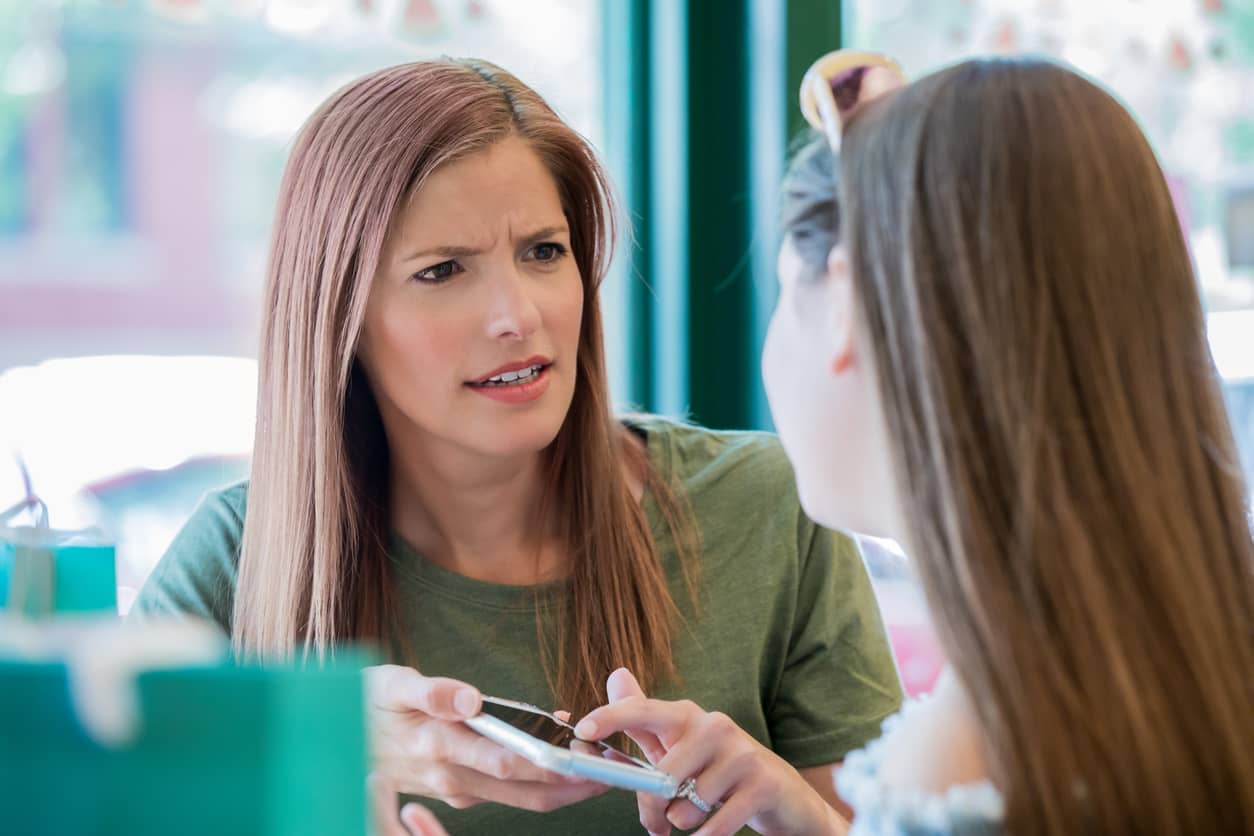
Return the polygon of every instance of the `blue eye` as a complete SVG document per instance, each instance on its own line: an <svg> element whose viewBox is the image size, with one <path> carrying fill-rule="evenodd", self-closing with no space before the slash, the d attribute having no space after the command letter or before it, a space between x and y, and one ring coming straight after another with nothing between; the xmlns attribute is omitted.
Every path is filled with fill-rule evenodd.
<svg viewBox="0 0 1254 836"><path fill-rule="evenodd" d="M558 261L567 254L567 249L564 245L554 242L546 242L534 246L531 251L531 255L534 260L543 263L552 263Z"/></svg>
<svg viewBox="0 0 1254 836"><path fill-rule="evenodd" d="M413 274L412 279L429 284L442 284L458 273L463 272L463 268L455 261L450 260L437 264Z"/></svg>

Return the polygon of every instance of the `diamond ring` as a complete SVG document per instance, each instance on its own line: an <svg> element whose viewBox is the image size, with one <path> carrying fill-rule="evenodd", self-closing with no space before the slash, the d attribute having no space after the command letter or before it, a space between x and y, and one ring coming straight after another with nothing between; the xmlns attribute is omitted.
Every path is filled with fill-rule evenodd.
<svg viewBox="0 0 1254 836"><path fill-rule="evenodd" d="M695 778L687 778L680 786L676 794L676 798L685 798L691 803L700 811L707 814L711 812L712 806L699 797L695 788Z"/></svg>

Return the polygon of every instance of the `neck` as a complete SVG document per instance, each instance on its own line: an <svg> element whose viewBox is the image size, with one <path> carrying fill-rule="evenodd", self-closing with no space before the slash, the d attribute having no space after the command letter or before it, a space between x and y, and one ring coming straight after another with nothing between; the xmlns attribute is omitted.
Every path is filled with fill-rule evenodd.
<svg viewBox="0 0 1254 836"><path fill-rule="evenodd" d="M393 443L391 485L392 524L399 534L425 558L460 575L492 582L527 586L557 577L561 571L560 549L555 549L547 527L539 517L543 481L542 454L538 452L507 458L490 458L462 452L440 451Z"/></svg>

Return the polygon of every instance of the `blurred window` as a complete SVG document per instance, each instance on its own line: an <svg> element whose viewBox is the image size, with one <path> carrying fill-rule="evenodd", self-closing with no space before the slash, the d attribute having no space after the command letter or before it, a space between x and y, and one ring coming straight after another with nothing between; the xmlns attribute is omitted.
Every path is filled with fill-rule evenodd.
<svg viewBox="0 0 1254 836"><path fill-rule="evenodd" d="M56 526L102 525L117 541L123 607L203 493L246 475L255 399L255 341L269 229L282 168L297 128L333 90L359 75L385 66L446 55L480 57L501 65L538 90L575 128L596 143L601 135L600 3L596 0L35 0L0 4L0 421L0 508L22 493L10 449L25 457L35 489L47 499Z"/></svg>

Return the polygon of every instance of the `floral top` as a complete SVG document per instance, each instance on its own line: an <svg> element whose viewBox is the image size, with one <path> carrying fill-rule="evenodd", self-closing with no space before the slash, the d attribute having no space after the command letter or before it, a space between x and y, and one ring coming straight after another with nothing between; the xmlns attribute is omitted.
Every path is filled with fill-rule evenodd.
<svg viewBox="0 0 1254 836"><path fill-rule="evenodd" d="M997 789L988 781L953 786L941 793L885 787L879 780L886 739L905 717L918 708L918 701L910 701L901 711L885 720L880 737L863 748L848 754L837 776L837 788L840 795L853 810L855 817L850 836L1001 836L1004 811L1003 799Z"/></svg>

